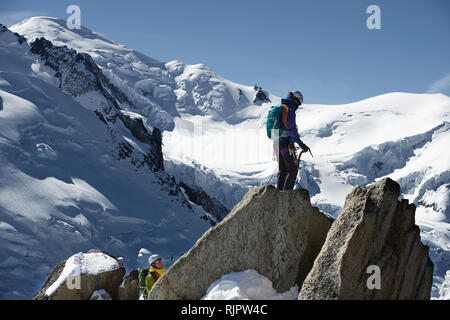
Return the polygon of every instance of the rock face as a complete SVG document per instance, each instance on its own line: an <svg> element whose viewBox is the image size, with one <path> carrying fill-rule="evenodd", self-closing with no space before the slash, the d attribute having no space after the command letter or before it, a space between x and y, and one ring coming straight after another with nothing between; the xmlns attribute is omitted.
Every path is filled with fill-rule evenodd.
<svg viewBox="0 0 450 320"><path fill-rule="evenodd" d="M91 250L86 254L78 253L67 260L60 263L51 271L49 276L41 289L34 295L33 300L86 300L90 299L95 291L100 290L104 290L109 293L112 299L118 299L118 294L119 286L122 282L125 273L125 269L120 261L106 253L99 250Z"/></svg>
<svg viewBox="0 0 450 320"><path fill-rule="evenodd" d="M270 99L268 98L268 94L260 87L256 85L254 87L255 92L255 96L253 100L253 103L258 104L260 104L264 102L270 102Z"/></svg>
<svg viewBox="0 0 450 320"><path fill-rule="evenodd" d="M245 196L221 222L207 231L188 252L179 259L154 285L149 295L149 299L198 299L202 297L210 284L225 274L252 269L269 278L278 292L284 292L296 284L300 286L310 269L324 241L332 221L316 208L311 206L308 191L301 189L281 192L271 185L252 188Z"/></svg>
<svg viewBox="0 0 450 320"><path fill-rule="evenodd" d="M404 199L399 202L400 186L391 179L387 178L367 187L355 187L352 192L348 195L342 212L333 224L312 269L306 278L299 294L299 299L429 299L432 282L433 264L428 255L428 247L422 244L420 240L420 231L414 221L415 206ZM376 271L369 266L379 266L379 288L373 287L376 282Z"/></svg>
<svg viewBox="0 0 450 320"><path fill-rule="evenodd" d="M123 280L119 287L118 295L119 300L138 300L139 296L139 285L138 274L139 274L138 270L132 270Z"/></svg>
<svg viewBox="0 0 450 320"><path fill-rule="evenodd" d="M229 213L229 209L224 206L215 198L208 195L204 190L199 187L192 187L188 185L182 181L178 185L184 189L190 201L196 204L201 206L205 211L209 213L219 222ZM214 226L216 223L211 224Z"/></svg>

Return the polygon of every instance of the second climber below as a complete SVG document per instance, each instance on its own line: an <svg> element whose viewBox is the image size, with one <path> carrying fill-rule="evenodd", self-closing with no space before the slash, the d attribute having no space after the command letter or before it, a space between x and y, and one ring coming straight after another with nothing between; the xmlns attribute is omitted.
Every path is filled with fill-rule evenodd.
<svg viewBox="0 0 450 320"><path fill-rule="evenodd" d="M299 145L303 152L307 152L310 150L308 146L301 141L296 123L296 111L303 102L303 95L298 91L291 91L286 98L281 100L282 108L281 126L286 130L279 138L279 148L278 157L279 173L277 183L277 188L280 190L293 190L298 171L298 165L295 153L295 142Z"/></svg>

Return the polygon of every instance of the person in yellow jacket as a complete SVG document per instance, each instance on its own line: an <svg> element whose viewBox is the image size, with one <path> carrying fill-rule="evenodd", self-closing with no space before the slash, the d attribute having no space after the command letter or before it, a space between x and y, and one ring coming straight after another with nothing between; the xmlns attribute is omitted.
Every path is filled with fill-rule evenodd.
<svg viewBox="0 0 450 320"><path fill-rule="evenodd" d="M148 298L148 294L151 289L156 281L164 274L166 270L162 263L162 259L159 255L155 254L149 257L150 267L142 270L139 274L139 285L142 291L143 297L146 301Z"/></svg>

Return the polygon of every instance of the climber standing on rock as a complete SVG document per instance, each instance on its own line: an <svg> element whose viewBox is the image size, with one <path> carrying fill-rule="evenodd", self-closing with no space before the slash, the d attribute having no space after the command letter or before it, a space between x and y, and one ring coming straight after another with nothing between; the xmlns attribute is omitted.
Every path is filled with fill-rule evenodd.
<svg viewBox="0 0 450 320"><path fill-rule="evenodd" d="M166 270L162 263L162 258L158 254L154 254L150 256L149 261L150 267L144 269L140 271L139 276L139 286L143 296L144 300L148 300L148 294L156 281L164 274Z"/></svg>
<svg viewBox="0 0 450 320"><path fill-rule="evenodd" d="M298 160L295 155L295 148L294 143L298 144L303 152L307 152L311 149L305 144L300 139L296 123L296 111L303 102L303 96L300 91L291 91L286 98L281 100L281 105L273 106L268 115L267 127L268 135L274 142L274 151L277 157L279 173L276 187L280 190L292 190L296 180L299 165Z"/></svg>

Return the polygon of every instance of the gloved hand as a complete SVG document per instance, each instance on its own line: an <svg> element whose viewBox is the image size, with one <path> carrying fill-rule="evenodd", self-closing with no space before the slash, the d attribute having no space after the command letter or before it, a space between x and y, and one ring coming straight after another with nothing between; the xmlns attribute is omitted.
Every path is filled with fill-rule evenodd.
<svg viewBox="0 0 450 320"><path fill-rule="evenodd" d="M309 151L310 150L308 146L306 144L302 143L300 144L299 145L303 152L305 152L305 153Z"/></svg>

